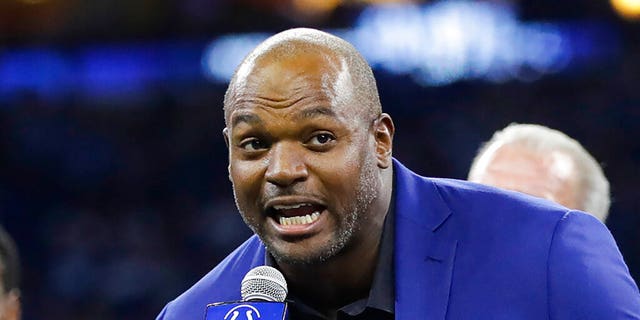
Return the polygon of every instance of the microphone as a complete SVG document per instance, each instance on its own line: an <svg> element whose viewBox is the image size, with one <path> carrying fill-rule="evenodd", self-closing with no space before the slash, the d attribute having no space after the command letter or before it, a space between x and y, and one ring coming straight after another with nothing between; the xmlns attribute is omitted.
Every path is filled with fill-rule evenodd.
<svg viewBox="0 0 640 320"><path fill-rule="evenodd" d="M251 270L246 274L241 283L241 294L243 301L261 301L284 302L288 292L286 280L280 271L272 267L266 266L259 266Z"/></svg>
<svg viewBox="0 0 640 320"><path fill-rule="evenodd" d="M288 292L286 281L282 273L273 267L265 266L260 266L250 270L245 276L241 282L241 293L242 301L214 303L207 305L205 315L205 320L283 320L287 319L287 304L284 302Z"/></svg>

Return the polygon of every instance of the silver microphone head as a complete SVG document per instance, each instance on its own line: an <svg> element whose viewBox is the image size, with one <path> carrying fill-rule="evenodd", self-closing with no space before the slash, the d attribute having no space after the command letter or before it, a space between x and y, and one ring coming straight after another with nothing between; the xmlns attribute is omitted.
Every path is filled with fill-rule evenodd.
<svg viewBox="0 0 640 320"><path fill-rule="evenodd" d="M284 302L288 292L286 281L282 273L273 267L265 266L259 266L251 270L246 274L241 283L241 294L243 301L261 301Z"/></svg>

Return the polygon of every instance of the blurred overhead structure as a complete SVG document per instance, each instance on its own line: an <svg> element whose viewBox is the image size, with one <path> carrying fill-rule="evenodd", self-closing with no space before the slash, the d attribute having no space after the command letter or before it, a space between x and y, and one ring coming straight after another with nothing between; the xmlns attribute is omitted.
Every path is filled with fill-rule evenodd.
<svg viewBox="0 0 640 320"><path fill-rule="evenodd" d="M533 81L546 74L558 73L568 68L604 61L618 50L619 45L614 32L603 24L586 22L560 23L536 23L519 21L512 7L488 2L454 1L445 1L424 5L400 4L371 6L362 11L353 28L337 30L327 30L348 40L360 51L374 68L394 74L412 76L416 82L426 86L440 86L463 80L481 80L493 82L502 82L512 80ZM214 82L226 82L242 58L256 45L266 38L269 34L251 33L224 36L214 40L203 55L203 73Z"/></svg>
<svg viewBox="0 0 640 320"><path fill-rule="evenodd" d="M514 80L528 82L550 74L600 68L610 62L621 50L619 34L609 22L597 20L544 21L520 21L517 9L502 2L491 2L454 0L421 4L403 3L368 5L347 23L347 27L327 30L348 40L358 48L376 71L411 77L416 83L426 86L442 86L461 81L486 81L496 83ZM107 42L98 38L84 44L58 46L36 45L6 46L0 52L0 101L21 92L34 92L47 97L58 97L71 94L89 97L106 97L113 99L135 97L154 87L161 87L171 89L209 82L225 84L244 55L273 32L223 34L208 42L202 37L165 38L161 40L113 41ZM49 24L53 26L64 25L62 18L52 13L60 13L48 6L55 0L37 5L38 10L51 9ZM138 20L143 30L156 22L149 15L148 20ZM110 19L98 23L111 27ZM327 8L341 1L325 2ZM361 1L343 2L353 4ZM122 21L130 21L126 16Z"/></svg>
<svg viewBox="0 0 640 320"><path fill-rule="evenodd" d="M292 0L292 4L296 10L303 12L314 13L322 12L322 13L334 10L340 3L340 0Z"/></svg>
<svg viewBox="0 0 640 320"><path fill-rule="evenodd" d="M277 11L281 12L284 16L293 21L304 24L325 22L331 18L331 14L340 7L352 6L365 6L373 4L412 3L417 2L410 0L289 0L287 1L275 1L274 7L275 5ZM295 14L289 14L292 10Z"/></svg>
<svg viewBox="0 0 640 320"><path fill-rule="evenodd" d="M611 0L611 4L619 15L626 19L632 20L636 20L640 19L640 0Z"/></svg>

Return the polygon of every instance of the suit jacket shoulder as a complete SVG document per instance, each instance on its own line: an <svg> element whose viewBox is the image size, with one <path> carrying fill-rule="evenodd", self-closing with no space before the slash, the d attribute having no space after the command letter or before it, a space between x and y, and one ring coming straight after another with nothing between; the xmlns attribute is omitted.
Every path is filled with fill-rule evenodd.
<svg viewBox="0 0 640 320"><path fill-rule="evenodd" d="M640 296L612 237L604 225L593 217L541 199L458 180L426 178L414 174L396 161L393 166L396 171L396 289L397 295L396 314L399 319L411 318L456 319L526 319L557 318L612 319L624 316L640 317Z"/></svg>
<svg viewBox="0 0 640 320"><path fill-rule="evenodd" d="M227 301L236 301L241 299L240 292L240 283L245 274L254 267L264 264L265 255L265 250L263 245L255 234L228 256L213 269L189 289L172 301L168 303L158 316L156 320L166 320L203 319L206 306L211 303Z"/></svg>

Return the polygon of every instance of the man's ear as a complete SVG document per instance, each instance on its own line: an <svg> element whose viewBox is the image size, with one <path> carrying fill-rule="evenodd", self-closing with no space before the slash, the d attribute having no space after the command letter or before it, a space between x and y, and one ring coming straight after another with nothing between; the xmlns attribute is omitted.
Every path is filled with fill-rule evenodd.
<svg viewBox="0 0 640 320"><path fill-rule="evenodd" d="M230 144L229 129L226 127L225 127L222 132L224 139L226 145L229 150L229 152L231 151L230 148ZM231 165L230 162L227 168L228 170L228 179L232 182L233 182L231 176Z"/></svg>
<svg viewBox="0 0 640 320"><path fill-rule="evenodd" d="M383 113L374 121L373 130L374 128L375 146L375 151L378 162L378 167L385 169L392 165L392 157L393 137L395 129L393 122L389 114Z"/></svg>
<svg viewBox="0 0 640 320"><path fill-rule="evenodd" d="M229 129L226 127L225 127L222 132L226 146L227 146L228 149L230 145L229 136Z"/></svg>
<svg viewBox="0 0 640 320"><path fill-rule="evenodd" d="M4 318L2 319L13 320L17 320L21 319L21 314L22 312L21 307L20 294L18 289L11 289L3 299L7 299L3 302L5 303Z"/></svg>

